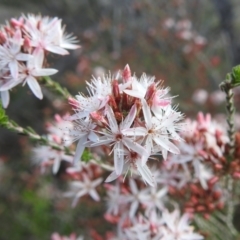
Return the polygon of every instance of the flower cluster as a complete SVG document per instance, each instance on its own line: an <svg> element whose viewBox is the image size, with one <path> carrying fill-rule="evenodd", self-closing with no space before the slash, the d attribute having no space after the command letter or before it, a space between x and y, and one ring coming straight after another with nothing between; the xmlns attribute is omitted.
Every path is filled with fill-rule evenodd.
<svg viewBox="0 0 240 240"><path fill-rule="evenodd" d="M222 209L224 205L224 195L219 185L219 181L225 174L224 170L226 165L225 153L228 140L226 133L223 127L216 122L212 120L209 114L205 116L201 113L199 113L195 122L187 118L186 122L187 130L180 133L185 142L180 142L178 146L181 152L181 155L173 155L161 166L161 171L166 173L160 177L161 173L159 173L159 177L163 183L165 177L170 195L178 199L184 199L183 204L185 210L192 213L197 212L204 213L207 218L209 213L217 209Z"/></svg>
<svg viewBox="0 0 240 240"><path fill-rule="evenodd" d="M104 218L110 222L117 225L117 238L106 238L109 239L116 239L133 240L137 239L146 240L150 239L163 240L172 239L177 240L188 239L195 240L204 238L200 234L193 232L193 227L189 226L190 215L186 213L181 217L177 207L171 214L164 206L164 198L167 192L166 188L160 189L143 186L142 182L130 179L128 184L118 181L115 186L107 184L105 186L107 190L108 197L107 198L107 204L108 208Z"/></svg>
<svg viewBox="0 0 240 240"><path fill-rule="evenodd" d="M106 181L111 181L130 170L131 172L136 170L142 176L144 181L153 186L154 184L154 179L146 163L151 156L161 153L166 160L168 152L179 154L179 150L174 143L182 140L177 131L182 129L182 124L178 122L184 117L171 104L171 99L168 95L169 89L161 87L161 82L156 83L154 77L149 77L144 73L139 80L135 75L132 75L129 67L127 64L123 71L115 76L110 75L96 78L87 83L90 96L87 97L83 94L76 95L76 99L69 99L70 104L73 105L75 114L68 118L74 123L74 128L69 130L69 134L73 141L78 141L74 162L77 163L81 157L85 147L94 147L101 146L110 147L110 151L114 156L114 170Z"/></svg>
<svg viewBox="0 0 240 240"><path fill-rule="evenodd" d="M32 159L35 164L40 165L41 169L41 172L44 173L47 168L51 166L52 166L52 170L53 174L57 174L59 170L62 161L68 162L70 165L72 162L72 156L68 155L67 156L63 150L61 150L53 149L52 147L43 145L41 146L36 146L32 151L33 154ZM64 135L62 129L66 128L66 127L70 129L74 127L71 123L64 120L59 115L55 115L55 119L54 123L48 123L46 124L46 128L49 134L45 137L50 140L56 144L61 144L63 140L63 137L66 138L66 135ZM65 115L66 118L69 115Z"/></svg>
<svg viewBox="0 0 240 240"><path fill-rule="evenodd" d="M46 57L49 52L62 55L68 54L67 49L75 49L79 47L76 43L76 39L71 35L65 33L65 29L61 23L61 19L56 18L45 17L30 15L24 15L17 19L13 19L4 26L0 27L0 94L3 105L5 108L8 106L10 98L9 94L9 90L19 84L25 85L27 83L32 92L37 98L42 99L43 97L41 89L37 80L42 76L48 76L56 73L57 69L46 68Z"/></svg>
<svg viewBox="0 0 240 240"><path fill-rule="evenodd" d="M58 233L53 233L51 236L51 240L81 240L85 239L81 236L77 237L76 234L72 233L69 237L65 236L62 236Z"/></svg>

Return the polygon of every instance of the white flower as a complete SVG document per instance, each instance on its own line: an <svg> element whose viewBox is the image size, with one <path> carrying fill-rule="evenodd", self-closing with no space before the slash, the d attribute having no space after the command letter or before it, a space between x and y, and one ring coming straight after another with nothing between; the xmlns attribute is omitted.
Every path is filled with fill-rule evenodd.
<svg viewBox="0 0 240 240"><path fill-rule="evenodd" d="M131 82L132 85L131 89L128 89L124 90L124 92L131 96L142 99L143 98L145 97L147 91L149 86L154 83L155 78L153 77L149 77L145 75L147 74L143 74L138 82L137 78L134 76L133 75Z"/></svg>
<svg viewBox="0 0 240 240"><path fill-rule="evenodd" d="M72 207L74 207L76 206L79 199L80 198L85 195L88 194L96 201L99 201L100 199L100 198L96 190L94 189L102 182L102 178L100 178L93 180L89 179L87 175L85 174L83 174L83 181L73 181L71 184L71 191L68 192L64 194L66 197L70 197L75 196L72 203Z"/></svg>
<svg viewBox="0 0 240 240"><path fill-rule="evenodd" d="M30 15L27 15L29 16L24 16L25 20L26 21L24 25L25 33L28 37L30 40L30 45L43 53L45 49L46 51L52 52L56 54L65 55L69 52L59 45L59 37L62 38L59 35L59 25L61 25L61 21L57 17L53 18Z"/></svg>
<svg viewBox="0 0 240 240"><path fill-rule="evenodd" d="M137 110L135 105L134 104L126 117L123 122L122 122L118 125L112 109L109 105L106 105L105 110L106 108L106 114L108 119L109 127L110 127L109 132L100 132L105 135L104 136L99 138L99 139L98 143L95 143L90 146L98 146L108 144L110 143L113 144L114 158L114 165L115 171L117 175L121 175L123 169L124 163L124 147L125 147L134 151L137 152L143 156L145 156L147 153L144 147L143 147L139 144L130 138L124 135L123 132L124 129L129 129L133 122L135 118Z"/></svg>
<svg viewBox="0 0 240 240"><path fill-rule="evenodd" d="M40 51L35 51L33 54L31 59L27 61L26 65L24 64L19 64L19 74L18 79L14 78L10 80L0 88L2 90L8 90L12 88L20 83L24 83L23 84L27 83L30 89L31 89L35 96L42 100L43 97L42 92L36 77L43 76L47 76L55 74L58 71L54 69L42 68L44 57L43 53Z"/></svg>
<svg viewBox="0 0 240 240"><path fill-rule="evenodd" d="M132 220L134 218L138 208L141 203L145 204L145 201L144 201L149 193L148 194L149 190L150 189L146 188L142 190L139 190L137 187L136 182L132 179L130 179L129 182L130 189L131 191L129 194L125 195L124 200L125 202L130 204L129 215L129 216Z"/></svg>
<svg viewBox="0 0 240 240"><path fill-rule="evenodd" d="M175 210L171 213L169 213L167 209L163 212L162 217L162 219L166 227L162 229L162 232L164 236L163 239L170 240L199 240L204 238L199 234L193 232L193 227L189 226L189 215L185 214L181 217L180 218L180 213L178 209Z"/></svg>
<svg viewBox="0 0 240 240"><path fill-rule="evenodd" d="M146 148L149 153L152 153L154 149L154 143L162 148L163 156L166 160L167 155L166 152L169 151L176 154L180 154L179 149L168 139L173 139L180 140L179 136L176 132L177 125L175 122L179 120L180 118L178 113L175 114L175 111L171 109L164 112L166 113L162 113L162 116L158 116L158 118L152 116L150 108L145 100L146 99L142 99L142 108L145 121L145 128L141 127L138 127L130 129L126 129L124 132L125 135L146 136ZM171 137L168 135L171 134ZM143 161L143 165L145 164Z"/></svg>
<svg viewBox="0 0 240 240"><path fill-rule="evenodd" d="M18 77L19 65L19 61L28 61L31 57L31 55L20 52L22 43L22 38L21 31L17 30L14 34L12 39L8 39L8 40L4 45L0 45L0 68L8 67L10 71L11 76L15 79L19 78Z"/></svg>
<svg viewBox="0 0 240 240"><path fill-rule="evenodd" d="M74 127L70 129L69 130L69 134L68 132L70 139L71 137L70 142L73 142L78 140L78 142L75 155L73 161L73 162L75 166L81 157L84 150L86 146L87 141L89 140L93 142L95 142L99 141L99 139L97 135L94 131L96 124L92 123L92 121L90 120L82 120L80 119L73 122ZM66 141L69 141L69 138L67 138Z"/></svg>
<svg viewBox="0 0 240 240"><path fill-rule="evenodd" d="M125 159L124 157L125 162L123 168L123 172L125 175L130 171L132 176L132 173L136 171L140 174L143 179L144 182L150 184L148 185L154 186L155 184L155 180L153 175L146 164L142 165L142 162L146 162L149 156L147 155L141 155L134 151L125 149L124 151ZM110 182L118 178L120 176L116 174L116 171L113 171L108 177L105 181L106 182ZM144 157L144 161L143 159Z"/></svg>
<svg viewBox="0 0 240 240"><path fill-rule="evenodd" d="M50 165L52 165L52 170L53 174L56 174L58 171L60 167L61 161L64 161L71 162L72 159L71 156L66 155L63 151L61 151L55 150L48 146L40 146L33 149L33 155L32 160L41 166L41 171L42 173L45 172L46 167Z"/></svg>
<svg viewBox="0 0 240 240"><path fill-rule="evenodd" d="M120 189L121 191L119 183L118 183L114 185L116 186L111 185L110 187L106 187L107 189L107 213L115 215L117 215L119 212L120 207L124 200L124 196L122 194L121 196Z"/></svg>
<svg viewBox="0 0 240 240"><path fill-rule="evenodd" d="M87 88L88 91L90 96L86 97L82 94L76 95L77 103L77 105L75 111L76 113L68 119L71 120L86 118L89 118L90 113L96 112L102 109L104 109L109 99L109 97L112 93L112 83L111 76L104 76L101 78L93 78L91 83L87 82L88 87Z"/></svg>

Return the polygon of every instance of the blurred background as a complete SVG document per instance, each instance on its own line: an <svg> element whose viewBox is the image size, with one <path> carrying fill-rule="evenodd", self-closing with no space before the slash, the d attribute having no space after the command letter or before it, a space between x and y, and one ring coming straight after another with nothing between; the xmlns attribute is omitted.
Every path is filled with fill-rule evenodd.
<svg viewBox="0 0 240 240"><path fill-rule="evenodd" d="M4 24L8 20L13 17L18 17L22 14L32 13L62 18L68 33L73 33L79 40L81 48L64 57L54 56L50 59L50 64L60 72L52 78L68 88L73 95L84 89L86 80L90 80L92 75L99 76L110 71L115 72L129 64L132 71L139 77L144 72L164 81L164 86L170 86L172 96L177 96L174 101L186 116L194 118L198 111L209 112L220 121L224 121L224 96L219 90L218 86L232 67L240 63L240 4L239 0L136 0L34 0L0 0L0 23ZM61 197L61 191L65 189L65 182L60 170L56 176L50 175L40 175L39 171L31 162L30 148L34 145L25 138L0 128L0 240L20 240L24 239L35 240L50 239L51 233L55 231L68 235L72 232L79 234L87 232L90 227L95 227L101 234L111 227L103 224L100 217L104 212L104 203L100 204L84 201L76 209L70 209L71 202ZM11 91L11 101L6 113L22 126L30 125L40 134L46 133L44 126L47 121L51 122L55 113L63 114L69 109L66 102L60 100L53 94L45 89L44 93L46 97L41 102L34 97L27 87L20 87ZM239 105L240 98L237 90L236 104Z"/></svg>

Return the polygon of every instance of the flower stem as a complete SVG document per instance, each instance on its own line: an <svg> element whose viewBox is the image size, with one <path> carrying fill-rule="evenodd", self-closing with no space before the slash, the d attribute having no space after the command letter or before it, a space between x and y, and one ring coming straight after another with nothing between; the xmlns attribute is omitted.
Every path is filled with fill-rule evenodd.
<svg viewBox="0 0 240 240"><path fill-rule="evenodd" d="M67 99L72 96L71 95L66 88L63 87L58 83L52 80L49 76L44 76L46 77L41 77L39 80L40 83L52 91L56 93L62 97L66 99Z"/></svg>
<svg viewBox="0 0 240 240"><path fill-rule="evenodd" d="M70 150L66 147L63 147L49 140L47 137L39 135L30 127L24 128L20 126L15 122L12 120L10 120L3 126L7 129L11 131L13 131L19 134L27 136L32 140L41 144L49 146L56 150L63 151L67 154L69 155L73 155Z"/></svg>
<svg viewBox="0 0 240 240"><path fill-rule="evenodd" d="M230 82L226 80L226 81L221 83L220 86L221 90L225 92L226 96L226 102L227 118L227 122L229 127L228 131L229 141L230 139L229 146L229 156L230 162L234 156L235 146L235 136L234 117L235 113L234 98L234 94L232 88L232 86Z"/></svg>

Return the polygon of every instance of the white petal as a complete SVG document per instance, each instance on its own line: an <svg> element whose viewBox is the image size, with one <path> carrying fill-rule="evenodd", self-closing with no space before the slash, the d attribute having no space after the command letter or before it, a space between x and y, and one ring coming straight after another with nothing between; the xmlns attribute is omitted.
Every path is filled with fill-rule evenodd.
<svg viewBox="0 0 240 240"><path fill-rule="evenodd" d="M40 86L37 81L33 76L28 76L26 79L27 83L29 87L37 98L42 99L43 97L42 92Z"/></svg>
<svg viewBox="0 0 240 240"><path fill-rule="evenodd" d="M142 108L144 116L144 117L146 124L147 128L150 129L152 128L152 117L151 113L150 108L147 104L146 100L144 99L141 100L142 104Z"/></svg>
<svg viewBox="0 0 240 240"><path fill-rule="evenodd" d="M147 133L147 129L143 127L135 127L137 128L124 129L122 130L122 134L126 136L145 136Z"/></svg>
<svg viewBox="0 0 240 240"><path fill-rule="evenodd" d="M11 76L15 79L19 78L18 77L18 62L16 60L12 60L14 61L10 62L8 66L10 70Z"/></svg>
<svg viewBox="0 0 240 240"><path fill-rule="evenodd" d="M152 174L147 165L142 166L142 164L141 163L137 163L137 169L140 174L145 182L146 182L151 186L155 186L155 182Z"/></svg>
<svg viewBox="0 0 240 240"><path fill-rule="evenodd" d="M50 45L51 46L47 46L46 49L47 50L56 54L62 55L66 55L70 53L66 50L58 46Z"/></svg>
<svg viewBox="0 0 240 240"><path fill-rule="evenodd" d="M122 91L129 95L137 98L143 98L144 96L141 92L134 90L126 90Z"/></svg>
<svg viewBox="0 0 240 240"><path fill-rule="evenodd" d="M130 179L129 183L131 190L133 194L137 194L138 193L138 189L136 183L133 179Z"/></svg>
<svg viewBox="0 0 240 240"><path fill-rule="evenodd" d="M84 142L85 143L87 140L87 135L85 135L85 136L81 138L78 142L76 149L75 156L74 154L73 164L75 165L79 164L77 163L80 162L80 159L82 155L85 148Z"/></svg>
<svg viewBox="0 0 240 240"><path fill-rule="evenodd" d="M114 166L116 174L119 175L121 174L123 169L124 161L123 146L121 142L117 142L114 147Z"/></svg>
<svg viewBox="0 0 240 240"><path fill-rule="evenodd" d="M129 215L130 218L133 218L138 208L139 204L137 201L134 201L131 205Z"/></svg>
<svg viewBox="0 0 240 240"><path fill-rule="evenodd" d="M1 96L2 104L4 108L8 108L7 107L9 103L10 99L9 91L2 91L0 92Z"/></svg>
<svg viewBox="0 0 240 240"><path fill-rule="evenodd" d="M141 155L148 155L148 153L146 149L137 143L126 137L124 137L122 141L127 148L130 149L131 149Z"/></svg>
<svg viewBox="0 0 240 240"><path fill-rule="evenodd" d="M0 87L0 91L5 91L9 90L17 85L23 81L20 80L10 80L8 81Z"/></svg>
<svg viewBox="0 0 240 240"><path fill-rule="evenodd" d="M89 191L89 195L96 201L99 201L100 199L99 195L98 194L95 189L93 189Z"/></svg>
<svg viewBox="0 0 240 240"><path fill-rule="evenodd" d="M76 49L82 47L79 45L68 43L64 42L66 43L63 42L63 44L62 42L60 46L63 48L70 49Z"/></svg>
<svg viewBox="0 0 240 240"><path fill-rule="evenodd" d="M57 73L58 71L59 70L48 68L44 69L34 69L32 72L33 76L49 76Z"/></svg>
<svg viewBox="0 0 240 240"><path fill-rule="evenodd" d="M180 153L179 149L171 142L167 139L163 139L159 137L154 137L154 141L159 145L166 149L167 150L173 153L178 154Z"/></svg>
<svg viewBox="0 0 240 240"><path fill-rule="evenodd" d="M134 104L131 109L129 113L125 119L124 120L122 124L121 122L120 129L125 129L130 128L136 116L137 110L136 105Z"/></svg>
<svg viewBox="0 0 240 240"><path fill-rule="evenodd" d="M34 66L37 68L42 68L43 63L44 59L44 52L42 48L36 48L33 53L34 61Z"/></svg>
<svg viewBox="0 0 240 240"><path fill-rule="evenodd" d="M117 133L119 131L117 122L112 109L109 105L106 105L106 112L109 124L109 126L111 129L113 133Z"/></svg>
<svg viewBox="0 0 240 240"><path fill-rule="evenodd" d="M105 182L109 182L113 181L119 177L119 174L118 176L114 170L107 178L105 181Z"/></svg>
<svg viewBox="0 0 240 240"><path fill-rule="evenodd" d="M98 135L94 132L92 130L88 136L88 139L93 142L98 142L99 140L99 139Z"/></svg>
<svg viewBox="0 0 240 240"><path fill-rule="evenodd" d="M59 158L55 158L54 161L53 167L52 170L53 174L56 174L58 171L60 167L60 159Z"/></svg>
<svg viewBox="0 0 240 240"><path fill-rule="evenodd" d="M17 53L16 59L20 61L27 61L31 59L32 57L32 55L27 54L23 53L19 53L18 55Z"/></svg>

